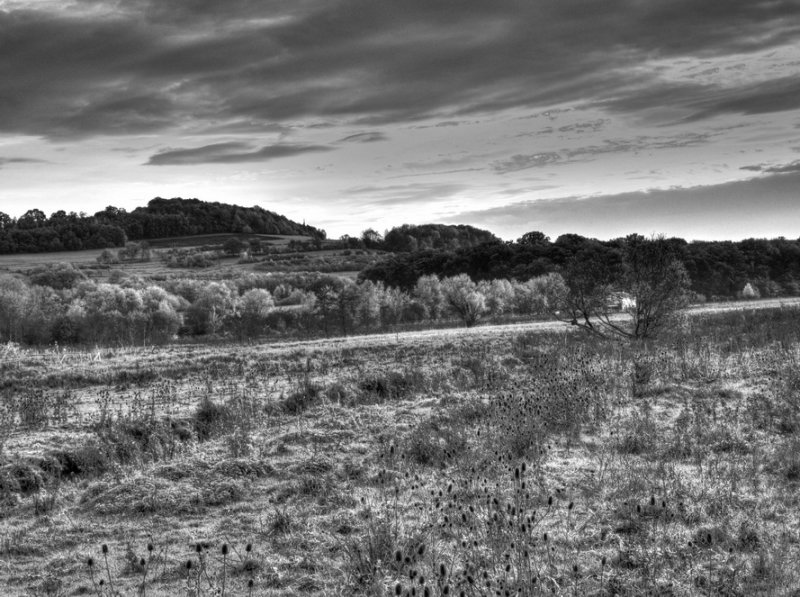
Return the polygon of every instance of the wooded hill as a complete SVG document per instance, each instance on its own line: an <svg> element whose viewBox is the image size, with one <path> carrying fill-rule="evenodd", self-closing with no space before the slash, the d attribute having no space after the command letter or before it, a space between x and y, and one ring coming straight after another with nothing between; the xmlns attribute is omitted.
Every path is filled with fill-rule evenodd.
<svg viewBox="0 0 800 597"><path fill-rule="evenodd" d="M0 211L0 253L26 253L68 251L124 246L126 240L145 240L159 238L221 233L267 234L280 235L299 235L325 239L324 230L295 222L283 216L259 207L243 207L194 199L175 198L171 199L155 198L144 207L139 207L130 212L111 206L93 215L70 213L60 210L47 217L40 209L31 209L16 220Z"/></svg>

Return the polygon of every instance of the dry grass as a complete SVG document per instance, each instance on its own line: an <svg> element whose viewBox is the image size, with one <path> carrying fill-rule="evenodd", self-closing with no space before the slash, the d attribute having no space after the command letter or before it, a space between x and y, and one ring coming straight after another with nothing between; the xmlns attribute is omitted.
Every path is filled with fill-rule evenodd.
<svg viewBox="0 0 800 597"><path fill-rule="evenodd" d="M793 310L769 314L725 314L693 320L660 344L636 347L602 343L570 332L477 330L460 336L433 334L280 345L182 346L151 350L17 351L4 359L5 448L0 469L0 582L4 595L212 595L555 595L793 595L800 591L800 330Z"/></svg>

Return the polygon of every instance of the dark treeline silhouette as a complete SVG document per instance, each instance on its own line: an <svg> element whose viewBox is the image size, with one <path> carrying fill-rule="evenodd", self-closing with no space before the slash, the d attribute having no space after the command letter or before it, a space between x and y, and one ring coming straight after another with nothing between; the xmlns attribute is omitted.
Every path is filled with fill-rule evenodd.
<svg viewBox="0 0 800 597"><path fill-rule="evenodd" d="M94 216L99 221L122 228L130 240L156 239L166 237L221 233L297 235L325 238L325 232L312 226L297 223L283 216L257 206L248 208L214 202L206 202L195 199L171 199L155 198L148 203L146 207L139 207L129 213L117 208L110 207Z"/></svg>
<svg viewBox="0 0 800 597"><path fill-rule="evenodd" d="M155 198L145 206L130 211L110 206L94 215L67 213L63 210L53 213L49 218L41 210L31 209L16 220L0 211L0 253L28 253L81 250L124 246L126 240L141 240L177 236L223 233L298 235L325 238L325 232L312 226L296 223L281 215L256 207L249 208L212 202L204 202L197 199L169 199Z"/></svg>
<svg viewBox="0 0 800 597"><path fill-rule="evenodd" d="M49 218L39 209L31 209L15 220L0 211L0 254L11 253L26 253L66 251L124 246L126 235L122 228L100 221L94 217L61 211L54 212Z"/></svg>
<svg viewBox="0 0 800 597"><path fill-rule="evenodd" d="M453 276L464 273L476 280L507 279L524 280L562 270L577 260L585 267L604 270L617 268L622 261L622 248L626 239L602 241L573 234L562 235L552 242L541 232L530 232L514 242L488 242L475 246L453 250L425 250L398 254L363 271L360 278L404 289L412 288L419 277L426 275ZM695 299L727 299L740 296L749 285L748 292L767 297L800 295L800 240L778 239L748 239L741 241L700 241L688 242L679 238L670 238L666 241L688 272Z"/></svg>

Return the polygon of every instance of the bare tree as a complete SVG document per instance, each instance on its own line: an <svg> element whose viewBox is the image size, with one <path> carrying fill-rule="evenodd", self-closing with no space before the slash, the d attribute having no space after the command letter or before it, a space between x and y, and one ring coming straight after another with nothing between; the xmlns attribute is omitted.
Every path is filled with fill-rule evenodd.
<svg viewBox="0 0 800 597"><path fill-rule="evenodd" d="M688 302L689 277L672 244L662 236L648 239L639 235L630 235L621 242L621 263L617 265L609 260L609 255L590 250L581 250L570 259L565 270L566 294L563 300L570 323L602 336L614 336L637 340L653 337L663 330Z"/></svg>

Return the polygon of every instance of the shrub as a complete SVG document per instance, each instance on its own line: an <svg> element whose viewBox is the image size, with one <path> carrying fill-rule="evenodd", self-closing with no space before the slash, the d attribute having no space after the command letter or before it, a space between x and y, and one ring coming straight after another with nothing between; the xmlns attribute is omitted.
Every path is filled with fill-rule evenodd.
<svg viewBox="0 0 800 597"><path fill-rule="evenodd" d="M424 385L424 375L419 370L408 370L404 371L392 371L381 374L371 374L359 382L358 387L369 397L373 397L381 400L397 400L408 396Z"/></svg>
<svg viewBox="0 0 800 597"><path fill-rule="evenodd" d="M280 406L285 413L294 415L299 414L317 404L322 394L322 388L316 384L310 383L304 383L299 389L291 393L281 401Z"/></svg>
<svg viewBox="0 0 800 597"><path fill-rule="evenodd" d="M54 463L52 472L60 477L68 479L78 477L97 476L109 469L109 461L106 453L98 443L94 441L74 447L50 451L45 454L46 461Z"/></svg>
<svg viewBox="0 0 800 597"><path fill-rule="evenodd" d="M46 476L42 470L37 466L29 462L22 460L18 460L0 467L0 494L7 493L20 493L24 495L28 495L39 491L45 486Z"/></svg>
<svg viewBox="0 0 800 597"><path fill-rule="evenodd" d="M119 420L98 429L98 435L107 455L114 460L124 464L145 460L159 460L167 457L171 457L174 452L174 439L170 425L165 422L156 422L145 420Z"/></svg>
<svg viewBox="0 0 800 597"><path fill-rule="evenodd" d="M205 396L196 409L193 416L193 422L195 431L199 441L205 441L226 430L229 426L231 416L229 409L225 406L214 402L209 396Z"/></svg>

